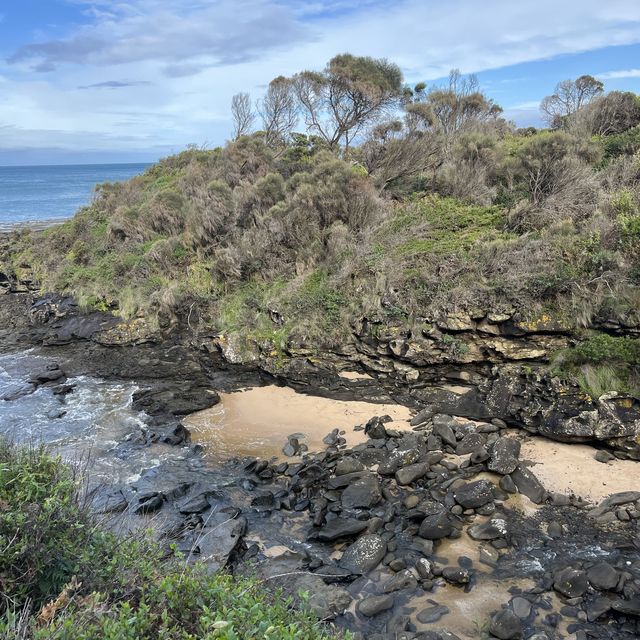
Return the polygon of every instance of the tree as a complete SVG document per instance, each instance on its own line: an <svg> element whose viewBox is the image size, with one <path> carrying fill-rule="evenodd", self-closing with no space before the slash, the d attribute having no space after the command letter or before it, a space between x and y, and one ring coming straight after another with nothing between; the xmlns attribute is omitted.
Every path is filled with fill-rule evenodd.
<svg viewBox="0 0 640 640"><path fill-rule="evenodd" d="M304 71L295 75L291 80L301 114L309 131L318 135L333 149L343 142L346 149L362 129L379 119L387 110L398 105L402 94L402 74L399 68L386 60L342 54L332 58L322 72Z"/></svg>
<svg viewBox="0 0 640 640"><path fill-rule="evenodd" d="M574 80L565 80L557 84L553 94L544 98L540 104L540 108L547 122L551 128L557 129L563 127L572 116L596 97L602 94L604 89L603 83L590 75L584 75Z"/></svg>
<svg viewBox="0 0 640 640"><path fill-rule="evenodd" d="M258 109L261 116L267 145L271 147L280 147L288 141L297 121L297 109L296 100L291 81L281 75L270 82L265 96L259 103Z"/></svg>
<svg viewBox="0 0 640 640"><path fill-rule="evenodd" d="M246 135L250 132L255 119L255 115L253 111L250 97L248 93L241 92L236 94L232 97L231 110L234 124L233 135L233 140L238 140L241 136Z"/></svg>
<svg viewBox="0 0 640 640"><path fill-rule="evenodd" d="M452 70L449 75L448 84L444 86L436 86L427 92L425 83L419 83L412 89L405 89L404 104L407 115L407 124L410 128L414 127L423 128L427 126L436 128L450 141L460 133L474 129L481 123L497 119L502 112L502 108L484 95L480 90L476 75L462 76L458 70Z"/></svg>
<svg viewBox="0 0 640 640"><path fill-rule="evenodd" d="M589 135L607 136L620 134L640 124L640 97L631 92L612 91L607 94L595 98L575 115L575 127Z"/></svg>

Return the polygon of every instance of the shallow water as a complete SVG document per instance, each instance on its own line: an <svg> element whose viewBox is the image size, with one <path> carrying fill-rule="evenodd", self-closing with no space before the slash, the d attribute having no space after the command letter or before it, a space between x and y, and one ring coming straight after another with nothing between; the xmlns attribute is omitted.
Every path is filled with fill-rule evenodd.
<svg viewBox="0 0 640 640"><path fill-rule="evenodd" d="M145 428L146 415L131 408L133 394L137 387L133 383L125 382L114 383L87 376L68 379L65 384L74 385L74 390L65 396L55 395L51 387L41 386L34 392L12 400L0 400L0 435L18 443L44 443L53 447L65 460L85 466L90 472L92 482L107 481L117 483L126 481L142 469L157 466L163 460L180 454L180 448L158 445L142 448L122 447L127 438ZM29 351L19 353L0 355L0 398L28 386L31 372L43 370L51 360Z"/></svg>

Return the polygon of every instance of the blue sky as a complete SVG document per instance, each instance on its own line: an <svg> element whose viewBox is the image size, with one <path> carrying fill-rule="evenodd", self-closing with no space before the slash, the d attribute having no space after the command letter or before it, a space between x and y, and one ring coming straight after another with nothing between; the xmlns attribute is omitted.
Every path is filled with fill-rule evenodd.
<svg viewBox="0 0 640 640"><path fill-rule="evenodd" d="M321 68L332 55L344 52L388 58L401 66L408 82L438 83L452 68L478 75L483 89L505 109L506 116L521 125L540 124L538 103L561 80L589 73L604 79L606 90L623 89L640 93L640 2L636 0L518 0L185 0L2 0L0 7L0 164L147 161L184 148L186 144L217 145L230 135L229 102L234 93L247 90L257 99L270 79L306 68Z"/></svg>

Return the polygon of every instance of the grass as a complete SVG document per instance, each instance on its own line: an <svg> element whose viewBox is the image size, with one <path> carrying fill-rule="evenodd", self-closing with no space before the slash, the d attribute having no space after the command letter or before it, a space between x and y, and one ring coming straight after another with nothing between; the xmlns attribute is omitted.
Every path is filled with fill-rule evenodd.
<svg viewBox="0 0 640 640"><path fill-rule="evenodd" d="M554 368L561 375L575 377L583 390L595 399L606 393L613 391L633 395L640 398L640 339L623 336L613 336L606 334L596 334L589 336L574 347L561 352L555 357Z"/></svg>
<svg viewBox="0 0 640 640"><path fill-rule="evenodd" d="M310 614L292 608L292 603L256 580L236 579L224 574L210 575L205 565L188 565L178 556L170 557L148 538L118 538L102 529L78 502L78 484L71 470L43 449L24 449L0 442L0 638L34 640L188 640L209 639L326 640L334 636Z"/></svg>

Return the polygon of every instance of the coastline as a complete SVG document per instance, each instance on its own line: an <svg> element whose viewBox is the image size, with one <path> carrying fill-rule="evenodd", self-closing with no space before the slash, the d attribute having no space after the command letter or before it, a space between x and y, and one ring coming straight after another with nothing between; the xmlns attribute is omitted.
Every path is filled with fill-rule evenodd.
<svg viewBox="0 0 640 640"><path fill-rule="evenodd" d="M62 224L71 218L69 217L65 218L51 218L39 220L32 220L16 222L7 222L0 220L0 234L9 234L18 231L29 230L37 232Z"/></svg>

